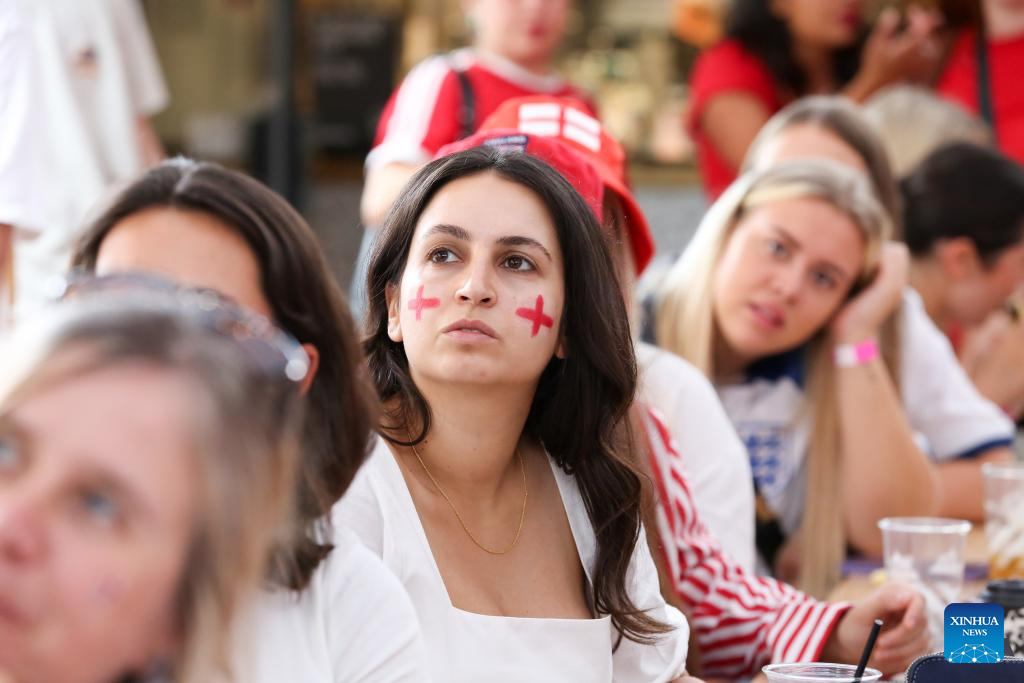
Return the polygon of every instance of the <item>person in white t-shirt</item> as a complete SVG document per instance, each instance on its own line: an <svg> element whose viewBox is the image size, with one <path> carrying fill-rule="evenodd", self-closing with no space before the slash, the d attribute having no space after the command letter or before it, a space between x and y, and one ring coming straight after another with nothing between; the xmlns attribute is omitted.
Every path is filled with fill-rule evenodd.
<svg viewBox="0 0 1024 683"><path fill-rule="evenodd" d="M306 407L296 496L301 527L278 551L277 571L247 608L243 629L235 636L235 665L245 683L406 682L427 680L425 658L416 613L395 577L344 528L331 528L328 513L347 488L366 457L376 408L364 380L355 327L311 228L285 200L257 181L216 165L176 159L157 166L122 190L88 228L74 254L74 265L106 276L133 271L158 273L195 287L214 290L270 318L300 341L311 361L311 370L302 381Z"/></svg>
<svg viewBox="0 0 1024 683"><path fill-rule="evenodd" d="M11 260L15 237L32 236L46 226L43 197L42 169L46 163L44 139L32 133L32 124L43 108L36 88L38 63L32 31L30 10L24 6L24 0L10 0L0 5L0 328L7 323L13 296Z"/></svg>
<svg viewBox="0 0 1024 683"><path fill-rule="evenodd" d="M41 105L33 114L34 134L46 142L46 229L34 240L19 241L15 253L15 293L18 310L25 313L45 300L47 281L65 270L72 244L89 210L115 182L129 180L164 156L148 118L166 106L168 94L140 4L134 0L35 0L26 4L37 62L37 79L33 85Z"/></svg>
<svg viewBox="0 0 1024 683"><path fill-rule="evenodd" d="M665 604L641 522L641 481L634 469L626 417L637 387L628 319L596 213L558 172L527 154L475 147L432 162L411 180L401 205L384 224L370 264L367 359L385 410L378 447L334 512L336 520L349 526L398 575L417 609L436 681L586 681L657 682L685 680L688 627L680 612ZM590 186L583 196L600 197L600 180L591 168L572 175ZM559 144L537 137L536 145Z"/></svg>

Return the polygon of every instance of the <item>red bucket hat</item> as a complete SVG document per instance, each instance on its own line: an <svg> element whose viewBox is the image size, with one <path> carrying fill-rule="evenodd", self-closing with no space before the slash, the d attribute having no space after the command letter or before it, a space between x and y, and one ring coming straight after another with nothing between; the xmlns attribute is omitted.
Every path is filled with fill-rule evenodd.
<svg viewBox="0 0 1024 683"><path fill-rule="evenodd" d="M512 129L528 135L551 137L580 153L596 169L605 188L611 189L619 197L625 213L625 221L635 260L636 272L641 274L655 252L655 243L648 224L628 185L626 170L626 155L620 143L576 100L549 96L531 96L508 100L481 124L479 133L501 129ZM598 211L599 218L603 218L603 211ZM563 169L552 163L558 171Z"/></svg>
<svg viewBox="0 0 1024 683"><path fill-rule="evenodd" d="M538 158L550 165L564 177L583 198L591 209L601 220L604 186L597 169L582 156L560 142L549 137L529 134L513 129L492 129L487 131L480 131L470 136L444 146L436 153L438 158L476 147L491 147L506 151L515 151L525 153Z"/></svg>

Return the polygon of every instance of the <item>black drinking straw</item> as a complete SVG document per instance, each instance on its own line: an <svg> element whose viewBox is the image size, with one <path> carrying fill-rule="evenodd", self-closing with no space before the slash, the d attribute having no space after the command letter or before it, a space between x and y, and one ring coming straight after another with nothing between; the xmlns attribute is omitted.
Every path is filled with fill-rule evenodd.
<svg viewBox="0 0 1024 683"><path fill-rule="evenodd" d="M858 665L854 675L854 679L855 683L860 683L881 628L884 622L880 619L875 619L867 640Z"/></svg>

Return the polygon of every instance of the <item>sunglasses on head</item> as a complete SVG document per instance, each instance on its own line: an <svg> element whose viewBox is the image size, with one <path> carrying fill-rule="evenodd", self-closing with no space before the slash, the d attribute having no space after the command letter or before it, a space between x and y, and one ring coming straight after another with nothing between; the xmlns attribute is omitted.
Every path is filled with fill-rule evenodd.
<svg viewBox="0 0 1024 683"><path fill-rule="evenodd" d="M279 374L296 383L303 382L310 370L310 359L300 343L264 316L211 289L184 286L151 274L136 272L127 272L98 276L87 272L75 271L62 278L53 291L54 299L62 301L101 297L151 301L155 303L166 303L197 321L202 328L234 341L243 353L267 374Z"/></svg>

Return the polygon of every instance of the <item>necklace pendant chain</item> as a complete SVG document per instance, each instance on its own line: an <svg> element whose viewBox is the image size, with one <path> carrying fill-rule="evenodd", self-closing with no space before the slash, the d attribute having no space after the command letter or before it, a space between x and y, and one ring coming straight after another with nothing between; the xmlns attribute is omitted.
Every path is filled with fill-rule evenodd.
<svg viewBox="0 0 1024 683"><path fill-rule="evenodd" d="M524 460L517 446L515 452L518 457L523 481L523 500L519 523L511 544L506 548L498 550L490 548L479 542L470 530L451 499L443 489L427 467L416 446L411 444L412 450L422 468L434 486L447 503L464 531L469 538L478 548L491 555L504 555L511 551L518 543L524 524L528 493Z"/></svg>

